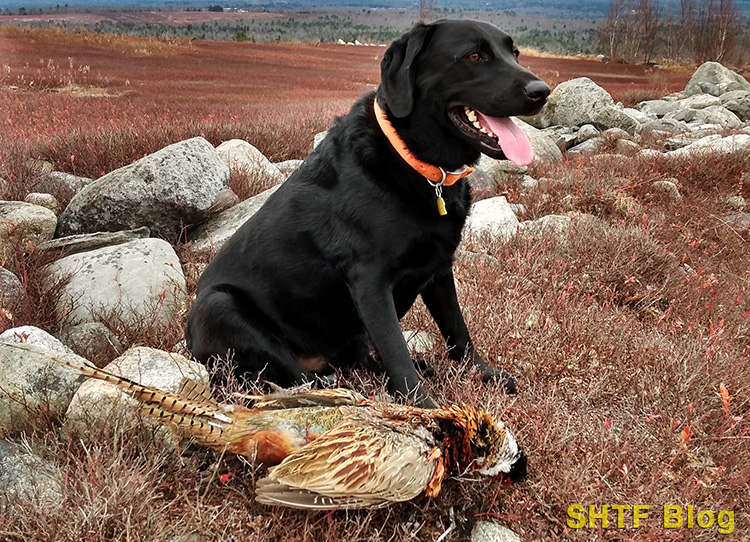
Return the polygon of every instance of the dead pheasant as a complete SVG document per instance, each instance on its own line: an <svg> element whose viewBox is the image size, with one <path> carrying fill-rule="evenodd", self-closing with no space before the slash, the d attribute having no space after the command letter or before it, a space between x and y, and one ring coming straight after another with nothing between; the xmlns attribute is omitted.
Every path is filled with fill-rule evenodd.
<svg viewBox="0 0 750 542"><path fill-rule="evenodd" d="M467 405L453 405L436 409L425 409L390 403L369 401L354 391L338 388L254 397L252 407L218 403L205 386L186 378L177 394L145 386L94 367L79 365L49 354L51 359L89 376L114 384L140 401L144 413L170 425L203 445L242 456L254 463L270 467L268 475L257 483L257 500L263 503L309 509L374 508L411 499L423 493L431 497L438 495L442 483L448 476L468 471L490 476L504 475L512 481L522 480L526 472L526 457L503 423L484 411Z"/></svg>

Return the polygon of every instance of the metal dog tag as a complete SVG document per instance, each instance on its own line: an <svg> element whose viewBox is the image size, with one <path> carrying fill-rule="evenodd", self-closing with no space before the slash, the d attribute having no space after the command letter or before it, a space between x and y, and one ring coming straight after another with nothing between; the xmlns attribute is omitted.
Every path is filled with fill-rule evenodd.
<svg viewBox="0 0 750 542"><path fill-rule="evenodd" d="M438 211L441 216L445 216L447 213L444 200L441 196L437 196L437 205Z"/></svg>
<svg viewBox="0 0 750 542"><path fill-rule="evenodd" d="M427 178L428 183L434 187L437 200L437 208L440 216L445 216L447 212L444 199L442 197L443 184L444 184L447 175L445 171L441 168L439 168L442 174L442 179L438 182L434 182Z"/></svg>

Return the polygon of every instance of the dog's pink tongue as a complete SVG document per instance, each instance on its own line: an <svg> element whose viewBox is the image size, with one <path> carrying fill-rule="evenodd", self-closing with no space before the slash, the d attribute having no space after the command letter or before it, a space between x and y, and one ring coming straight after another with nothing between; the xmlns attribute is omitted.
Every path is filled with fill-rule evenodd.
<svg viewBox="0 0 750 542"><path fill-rule="evenodd" d="M530 164L533 159L533 150L528 138L524 132L508 117L500 118L487 116L478 111L477 115L481 124L490 130L498 138L498 142L504 153L508 159L518 166L524 166Z"/></svg>

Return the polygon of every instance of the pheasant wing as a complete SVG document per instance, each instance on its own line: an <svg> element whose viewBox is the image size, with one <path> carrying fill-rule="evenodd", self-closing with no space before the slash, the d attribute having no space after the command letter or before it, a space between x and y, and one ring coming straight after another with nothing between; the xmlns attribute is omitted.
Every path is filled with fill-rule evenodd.
<svg viewBox="0 0 750 542"><path fill-rule="evenodd" d="M370 419L357 419L345 421L290 455L270 471L267 477L258 482L256 499L261 503L281 505L305 509L333 509L376 508L395 502L410 500L424 491L441 465L441 454L432 435L422 426L415 427L405 422L378 420L374 416Z"/></svg>

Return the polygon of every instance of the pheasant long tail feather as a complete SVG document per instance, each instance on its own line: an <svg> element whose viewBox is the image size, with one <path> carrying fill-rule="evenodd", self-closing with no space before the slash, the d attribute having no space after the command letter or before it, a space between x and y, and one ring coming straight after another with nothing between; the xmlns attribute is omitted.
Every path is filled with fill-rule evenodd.
<svg viewBox="0 0 750 542"><path fill-rule="evenodd" d="M96 367L74 363L60 357L15 343L13 346L39 354L40 353L55 362L68 367L90 377L104 381L116 386L132 396L143 404L142 411L146 414L164 422L172 423L197 438L199 442L211 446L215 445L215 441L227 427L233 423L233 419L221 412L218 404L209 394L205 386L185 377L181 384L181 392L185 391L187 397L140 384L125 377L118 376Z"/></svg>
<svg viewBox="0 0 750 542"><path fill-rule="evenodd" d="M219 407L218 403L211 393L210 389L204 385L187 377L184 377L181 382L179 391L176 394L186 400L188 400L217 408Z"/></svg>
<svg viewBox="0 0 750 542"><path fill-rule="evenodd" d="M215 414L209 416L187 412L177 413L167 410L155 404L147 404L143 403L141 410L145 415L156 419L162 423L167 423L176 426L181 433L195 438L199 443L219 450L223 448L227 440L225 435L231 423L215 420Z"/></svg>

